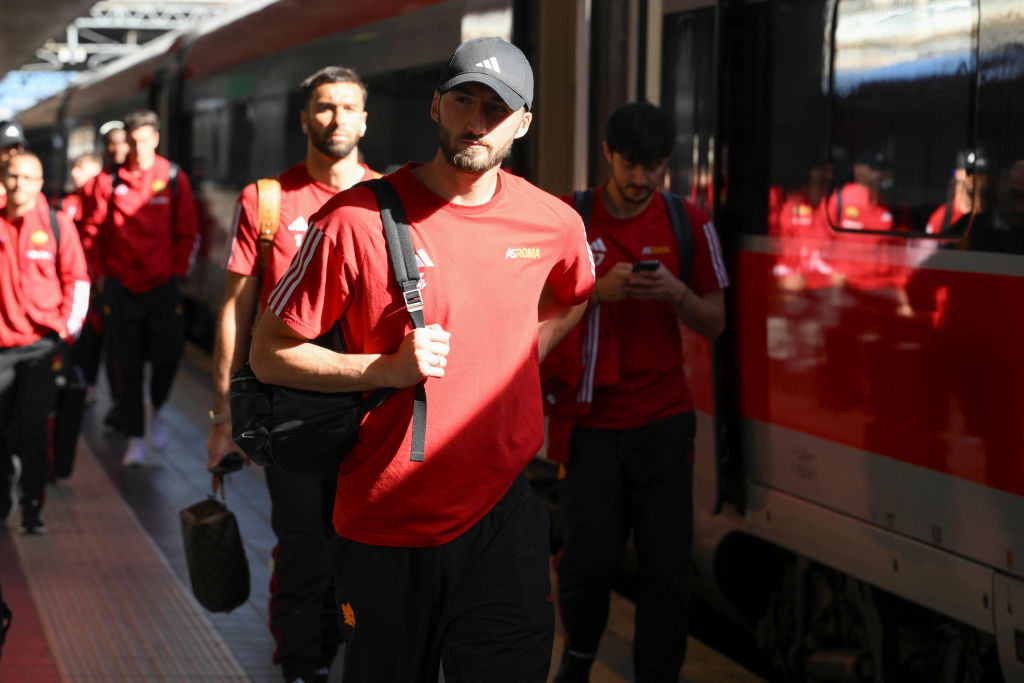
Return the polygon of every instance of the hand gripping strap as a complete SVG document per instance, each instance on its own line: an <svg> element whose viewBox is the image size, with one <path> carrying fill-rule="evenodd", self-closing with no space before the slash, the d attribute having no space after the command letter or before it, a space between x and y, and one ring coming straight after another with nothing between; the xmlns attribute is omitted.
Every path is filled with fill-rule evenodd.
<svg viewBox="0 0 1024 683"><path fill-rule="evenodd" d="M418 286L419 280L419 271L407 219L399 196L390 183L381 178L361 183L372 190L377 199L394 276L403 292L406 308L416 329L425 327L423 305ZM415 463L424 461L426 412L426 398L424 381L415 385L411 458Z"/></svg>

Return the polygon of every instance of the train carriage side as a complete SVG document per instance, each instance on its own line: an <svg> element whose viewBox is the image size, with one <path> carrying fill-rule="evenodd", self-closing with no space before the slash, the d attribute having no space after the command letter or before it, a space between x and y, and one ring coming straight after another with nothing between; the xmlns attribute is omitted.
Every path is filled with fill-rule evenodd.
<svg viewBox="0 0 1024 683"><path fill-rule="evenodd" d="M673 189L712 205L735 282L729 294L730 332L712 349L687 336L687 349L714 360L714 374L693 376L712 435L699 455L698 568L757 627L762 644L793 675L823 675L836 661L854 670L872 660L877 680L982 680L1000 670L1007 681L1024 677L1024 571L1020 559L1024 544L1024 402L1024 319L1015 310L1024 290L1024 19L1017 4L1000 0L896 3L880 0L822 0L804 3L664 3L661 96L687 135L673 169ZM714 67L715 82L702 86L693 78L702 58ZM713 99L703 116L694 96ZM752 577L750 557L762 565ZM702 32L715 37L701 48Z"/></svg>

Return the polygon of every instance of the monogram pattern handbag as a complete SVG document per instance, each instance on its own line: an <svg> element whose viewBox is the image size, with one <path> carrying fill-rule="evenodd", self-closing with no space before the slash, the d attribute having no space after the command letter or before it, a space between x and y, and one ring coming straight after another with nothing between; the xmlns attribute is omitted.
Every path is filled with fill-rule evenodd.
<svg viewBox="0 0 1024 683"><path fill-rule="evenodd" d="M250 579L249 568L236 517L226 506L223 475L218 474L213 476L213 495L180 511L179 516L189 575L193 593L200 604L211 612L229 612L245 603L250 595ZM217 500L216 495L219 488L222 500Z"/></svg>

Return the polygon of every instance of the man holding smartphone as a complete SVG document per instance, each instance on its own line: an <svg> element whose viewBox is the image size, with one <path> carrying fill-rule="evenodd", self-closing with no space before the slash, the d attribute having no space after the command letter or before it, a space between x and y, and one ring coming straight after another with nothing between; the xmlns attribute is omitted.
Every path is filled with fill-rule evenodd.
<svg viewBox="0 0 1024 683"><path fill-rule="evenodd" d="M558 567L559 604L566 632L566 645L556 682L586 681L607 619L612 580L632 528L640 567L636 605L634 664L636 682L677 681L684 660L688 632L689 556L692 534L693 447L697 420L684 372L679 323L712 340L721 334L725 325L724 289L729 283L718 238L711 220L693 204L659 193L675 138L675 125L667 114L648 102L634 102L615 110L608 124L603 150L611 166L611 180L594 190L587 233L596 264L597 286L578 334L562 343L563 357L582 354L582 368L574 400L589 404L589 412L576 416L569 441L567 472L560 494L564 549Z"/></svg>

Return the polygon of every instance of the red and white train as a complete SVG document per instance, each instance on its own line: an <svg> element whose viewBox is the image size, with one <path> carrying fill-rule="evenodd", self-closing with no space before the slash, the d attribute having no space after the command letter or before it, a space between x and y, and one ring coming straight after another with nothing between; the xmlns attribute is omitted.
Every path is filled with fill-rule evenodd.
<svg viewBox="0 0 1024 683"><path fill-rule="evenodd" d="M1024 11L1019 0L382 0L371 4L315 0L284 0L248 6L193 31L166 37L20 115L32 142L47 151L50 176L61 177L69 154L94 145L97 126L137 106L152 106L164 117L164 150L195 176L205 226L200 262L188 285L200 337L204 312L220 300L222 253L237 191L246 183L301 158L305 145L297 124L298 81L327 62L352 65L369 81L369 131L361 149L376 169L432 155L435 135L426 109L442 61L460 40L478 34L503 34L524 48L537 70L536 122L513 156L512 167L556 194L607 179L599 144L606 116L620 103L645 96L674 113L680 136L667 184L714 215L734 284L728 293L729 331L713 346L686 335L687 369L699 403L695 575L717 606L748 627L787 680L1024 681L1024 153Z"/></svg>

